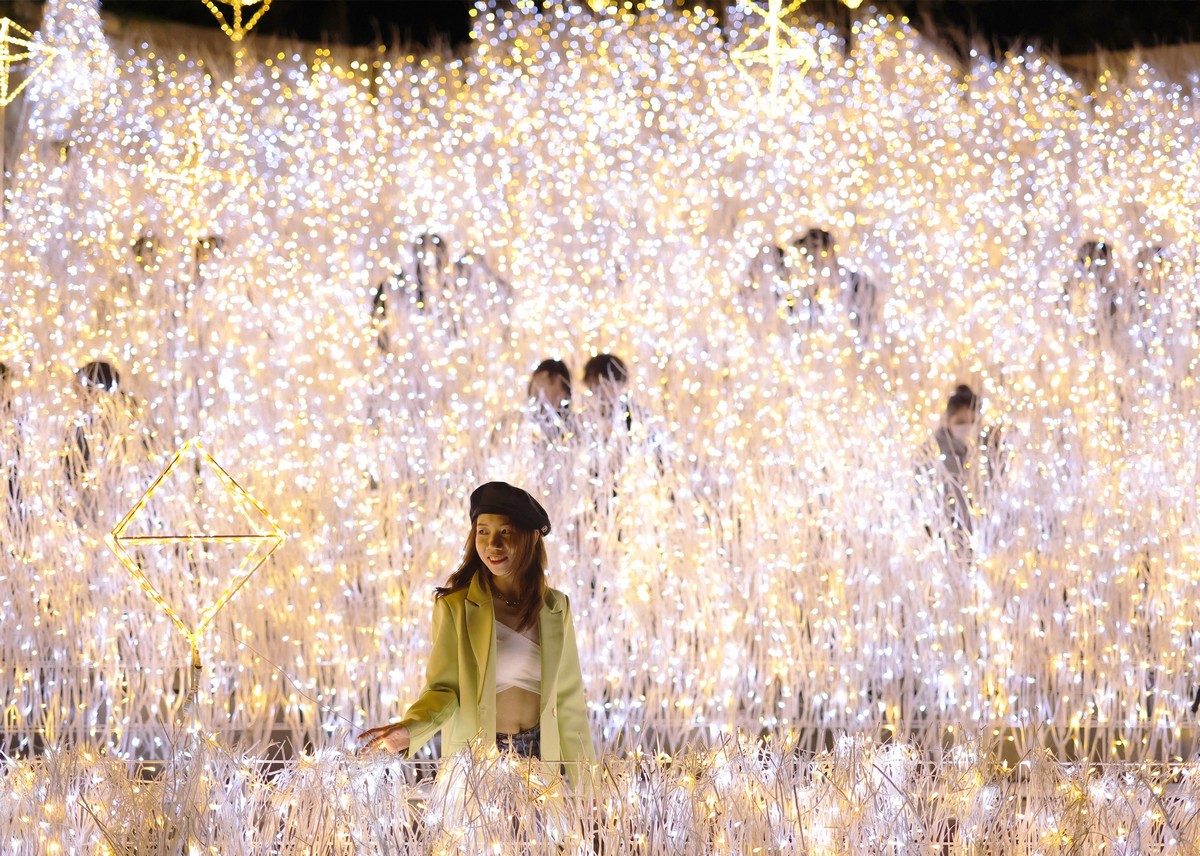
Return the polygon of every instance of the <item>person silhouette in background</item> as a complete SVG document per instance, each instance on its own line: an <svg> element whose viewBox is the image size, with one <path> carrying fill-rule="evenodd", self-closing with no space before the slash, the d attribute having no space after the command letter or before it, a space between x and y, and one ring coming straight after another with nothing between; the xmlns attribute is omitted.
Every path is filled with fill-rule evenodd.
<svg viewBox="0 0 1200 856"><path fill-rule="evenodd" d="M1138 326L1150 324L1153 328L1156 310L1164 295L1169 255L1167 249L1160 245L1150 245L1141 248L1136 255L1133 280L1131 284L1129 314L1131 323Z"/></svg>
<svg viewBox="0 0 1200 856"><path fill-rule="evenodd" d="M952 528L952 538L957 548L968 549L973 526L967 488L970 450L978 434L979 398L968 385L959 385L949 398L934 437L939 452L938 469L942 477L942 495L947 518Z"/></svg>
<svg viewBox="0 0 1200 856"><path fill-rule="evenodd" d="M563 361L556 359L545 359L540 362L531 375L527 390L534 416L545 435L550 439L556 441L561 439L566 432L571 410L572 388L569 369Z"/></svg>
<svg viewBox="0 0 1200 856"><path fill-rule="evenodd" d="M794 268L792 278L793 294L789 302L791 312L811 325L816 323L820 317L823 304L828 302L832 294L836 292L841 280L841 271L833 235L827 230L815 227L809 229L794 241L789 258Z"/></svg>
<svg viewBox="0 0 1200 856"><path fill-rule="evenodd" d="M1076 261L1076 276L1080 283L1080 293L1077 300L1082 303L1078 311L1087 308L1085 315L1093 315L1098 331L1109 332L1118 314L1119 302L1112 246L1103 240L1089 240L1082 243L1077 252ZM1077 301L1071 301L1068 293L1068 298L1072 305L1077 305Z"/></svg>
<svg viewBox="0 0 1200 856"><path fill-rule="evenodd" d="M388 296L398 289L397 282L403 282L394 275L390 275L379 282L373 293L371 315L372 323L376 331L376 345L381 352L387 353L391 347L392 335L390 331L390 317L389 308L390 304L395 298Z"/></svg>
<svg viewBox="0 0 1200 856"><path fill-rule="evenodd" d="M4 491L3 511L6 521L11 524L18 522L23 516L19 479L20 441L11 374L7 365L0 363L0 490Z"/></svg>
<svg viewBox="0 0 1200 856"><path fill-rule="evenodd" d="M424 233L415 240L412 246L412 286L415 290L417 305L421 308L444 288L444 282L451 271L449 247L439 234L432 233Z"/></svg>
<svg viewBox="0 0 1200 856"><path fill-rule="evenodd" d="M623 412L626 430L632 429L633 419L626 392L630 372L622 359L610 353L600 353L589 359L584 368L584 383L596 402L600 427L605 436L611 435L612 427Z"/></svg>
<svg viewBox="0 0 1200 856"><path fill-rule="evenodd" d="M878 288L873 280L864 272L856 270L847 271L845 286L845 306L852 325L860 341L869 341L876 327L879 308L879 297Z"/></svg>
<svg viewBox="0 0 1200 856"><path fill-rule="evenodd" d="M785 248L776 244L766 244L757 253L752 255L748 267L744 307L753 319L761 324L770 312L786 317L790 312L791 290Z"/></svg>
<svg viewBox="0 0 1200 856"><path fill-rule="evenodd" d="M410 259L389 271L375 286L372 296L371 317L376 333L376 343L380 351L387 353L392 349L393 342L403 331L403 325L407 317L433 314L442 308L441 303L446 296L446 285L451 279L453 271L450 263L449 250L444 240L437 234L425 233L418 236L409 247Z"/></svg>
<svg viewBox="0 0 1200 856"><path fill-rule="evenodd" d="M99 485L101 464L123 451L127 440L133 432L135 417L132 398L120 390L120 376L116 368L107 360L94 360L83 365L76 373L79 406L70 426L64 456L65 479L76 494L76 520L97 521L99 510Z"/></svg>

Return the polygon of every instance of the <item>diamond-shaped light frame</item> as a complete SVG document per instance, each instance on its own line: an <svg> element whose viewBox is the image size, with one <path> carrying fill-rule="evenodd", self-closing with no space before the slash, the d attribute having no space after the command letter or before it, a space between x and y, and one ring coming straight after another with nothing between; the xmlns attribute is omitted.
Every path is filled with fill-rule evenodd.
<svg viewBox="0 0 1200 856"><path fill-rule="evenodd" d="M128 513L105 538L106 543L146 593L170 618L191 644L193 667L199 669L199 639L219 611L283 542L285 535L260 503L235 481L196 440L192 438L180 448L167 466ZM160 487L188 457L191 452L216 475L249 527L250 533L204 533L196 535L170 535L132 536L125 533ZM130 550L137 547L180 543L185 544L208 543L245 543L250 549L227 585L210 605L202 609L195 627L189 627L149 578Z"/></svg>

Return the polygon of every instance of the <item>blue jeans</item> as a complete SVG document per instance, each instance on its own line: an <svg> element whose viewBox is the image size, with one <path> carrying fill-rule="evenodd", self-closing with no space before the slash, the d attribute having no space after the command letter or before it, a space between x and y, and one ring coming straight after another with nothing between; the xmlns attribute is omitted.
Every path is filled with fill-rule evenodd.
<svg viewBox="0 0 1200 856"><path fill-rule="evenodd" d="M496 744L501 751L510 751L523 757L540 759L540 723L529 729L512 734L496 733Z"/></svg>

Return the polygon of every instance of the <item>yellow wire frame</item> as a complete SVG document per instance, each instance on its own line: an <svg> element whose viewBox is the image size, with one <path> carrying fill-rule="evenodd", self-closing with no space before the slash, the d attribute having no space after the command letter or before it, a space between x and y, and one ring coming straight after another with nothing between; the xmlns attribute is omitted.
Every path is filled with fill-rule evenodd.
<svg viewBox="0 0 1200 856"><path fill-rule="evenodd" d="M215 616L248 580L251 575L279 548L286 536L260 503L252 496L193 438L187 441L176 453L167 466L125 516L105 538L105 542L153 602L161 608L190 643L193 669L200 669L199 639ZM125 532L159 489L163 482L173 474L188 453L192 451L215 472L240 513L254 532L250 534L227 534L128 536ZM129 551L130 547L179 543L237 543L242 542L255 544L240 564L237 571L213 603L202 610L196 628L188 627L172 605L168 604L141 566ZM257 521L250 513L251 509L260 515ZM270 548L261 553L263 546Z"/></svg>
<svg viewBox="0 0 1200 856"><path fill-rule="evenodd" d="M793 14L806 0L792 0L785 7L782 0L768 0L768 8L764 9L752 0L742 0L742 8L763 18L763 24L751 31L740 47L730 50L730 58L745 72L748 65L765 64L771 69L771 95L776 98L779 93L779 69L785 63L795 62L803 73L818 59L814 50L798 45L798 34L783 21L784 17ZM758 48L748 47L766 35L766 46Z"/></svg>
<svg viewBox="0 0 1200 856"><path fill-rule="evenodd" d="M202 0L217 19L222 29L231 40L235 42L241 41L247 32L252 29L269 8L271 0L262 0L260 8L243 24L242 15L244 7L255 5L258 0L228 0L228 5L232 6L234 18L232 27L227 21L214 0Z"/></svg>
<svg viewBox="0 0 1200 856"><path fill-rule="evenodd" d="M0 107L7 107L32 79L58 55L58 49L33 42L34 34L17 24L6 16L0 19ZM29 59L41 54L45 58L37 65L27 71L21 83L13 89L9 89L11 66ZM23 52L12 53L10 46L21 48ZM11 35L10 31L17 31L18 36Z"/></svg>

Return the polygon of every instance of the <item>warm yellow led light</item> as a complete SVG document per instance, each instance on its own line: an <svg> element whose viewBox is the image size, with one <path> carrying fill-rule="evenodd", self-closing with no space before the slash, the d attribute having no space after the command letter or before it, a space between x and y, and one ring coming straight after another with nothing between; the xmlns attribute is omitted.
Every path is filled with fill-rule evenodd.
<svg viewBox="0 0 1200 856"><path fill-rule="evenodd" d="M206 121L199 111L194 111L182 127L166 129L155 160L145 166L144 174L155 191L173 200L181 210L200 218L188 226L197 238L201 230L229 204L244 193L251 180L244 170L223 170L212 165L230 157L229 146L221 139L209 140L206 135Z"/></svg>
<svg viewBox="0 0 1200 856"><path fill-rule="evenodd" d="M757 65L766 65L770 70L770 92L773 98L779 95L780 70L784 65L794 64L803 72L817 62L818 58L814 49L804 43L800 33L786 24L783 18L795 12L805 0L791 0L785 7L784 0L769 0L767 9L752 0L743 0L742 7L748 12L755 13L763 19L761 25L752 31L740 46L729 51L730 59L745 73Z"/></svg>
<svg viewBox="0 0 1200 856"><path fill-rule="evenodd" d="M232 41L237 42L242 40L248 31L252 29L269 8L271 0L236 0L230 0L226 5L232 6L233 16L232 24L228 22L215 0L202 0L218 20L222 29ZM244 13L247 7L260 6L249 18L244 20Z"/></svg>
<svg viewBox="0 0 1200 856"><path fill-rule="evenodd" d="M24 88L58 53L57 49L33 42L34 34L23 28L8 18L0 18L0 107L7 107ZM27 68L24 79L16 86L12 86L12 67L21 63L37 64Z"/></svg>
<svg viewBox="0 0 1200 856"><path fill-rule="evenodd" d="M760 25L752 30L738 46L729 50L729 57L740 70L753 78L752 68L765 65L770 71L769 91L773 101L780 95L781 68L792 65L802 74L819 62L819 57L815 48L806 43L802 31L788 25L786 19L799 9L806 0L769 0L766 7L754 0L741 0L739 7L744 13L755 15L762 19ZM862 0L841 0L849 9L857 9Z"/></svg>
<svg viewBox="0 0 1200 856"><path fill-rule="evenodd" d="M594 13L605 15L610 15L621 18L628 22L634 20L635 16L632 10L632 6L623 0L588 0L588 4Z"/></svg>
<svg viewBox="0 0 1200 856"><path fill-rule="evenodd" d="M285 535L259 502L235 481L196 440L192 439L185 443L145 493L104 540L147 594L170 618L191 644L193 667L199 668L199 639L220 609L230 600L249 578L283 542ZM211 604L203 608L194 626L190 626L180 615L176 607L168 603L130 550L136 547L169 544L200 544L239 543L249 545L250 549L225 587ZM187 460L195 461L195 467L206 466L217 477L251 531L247 533L220 533L141 535L127 535L127 531L167 479Z"/></svg>

